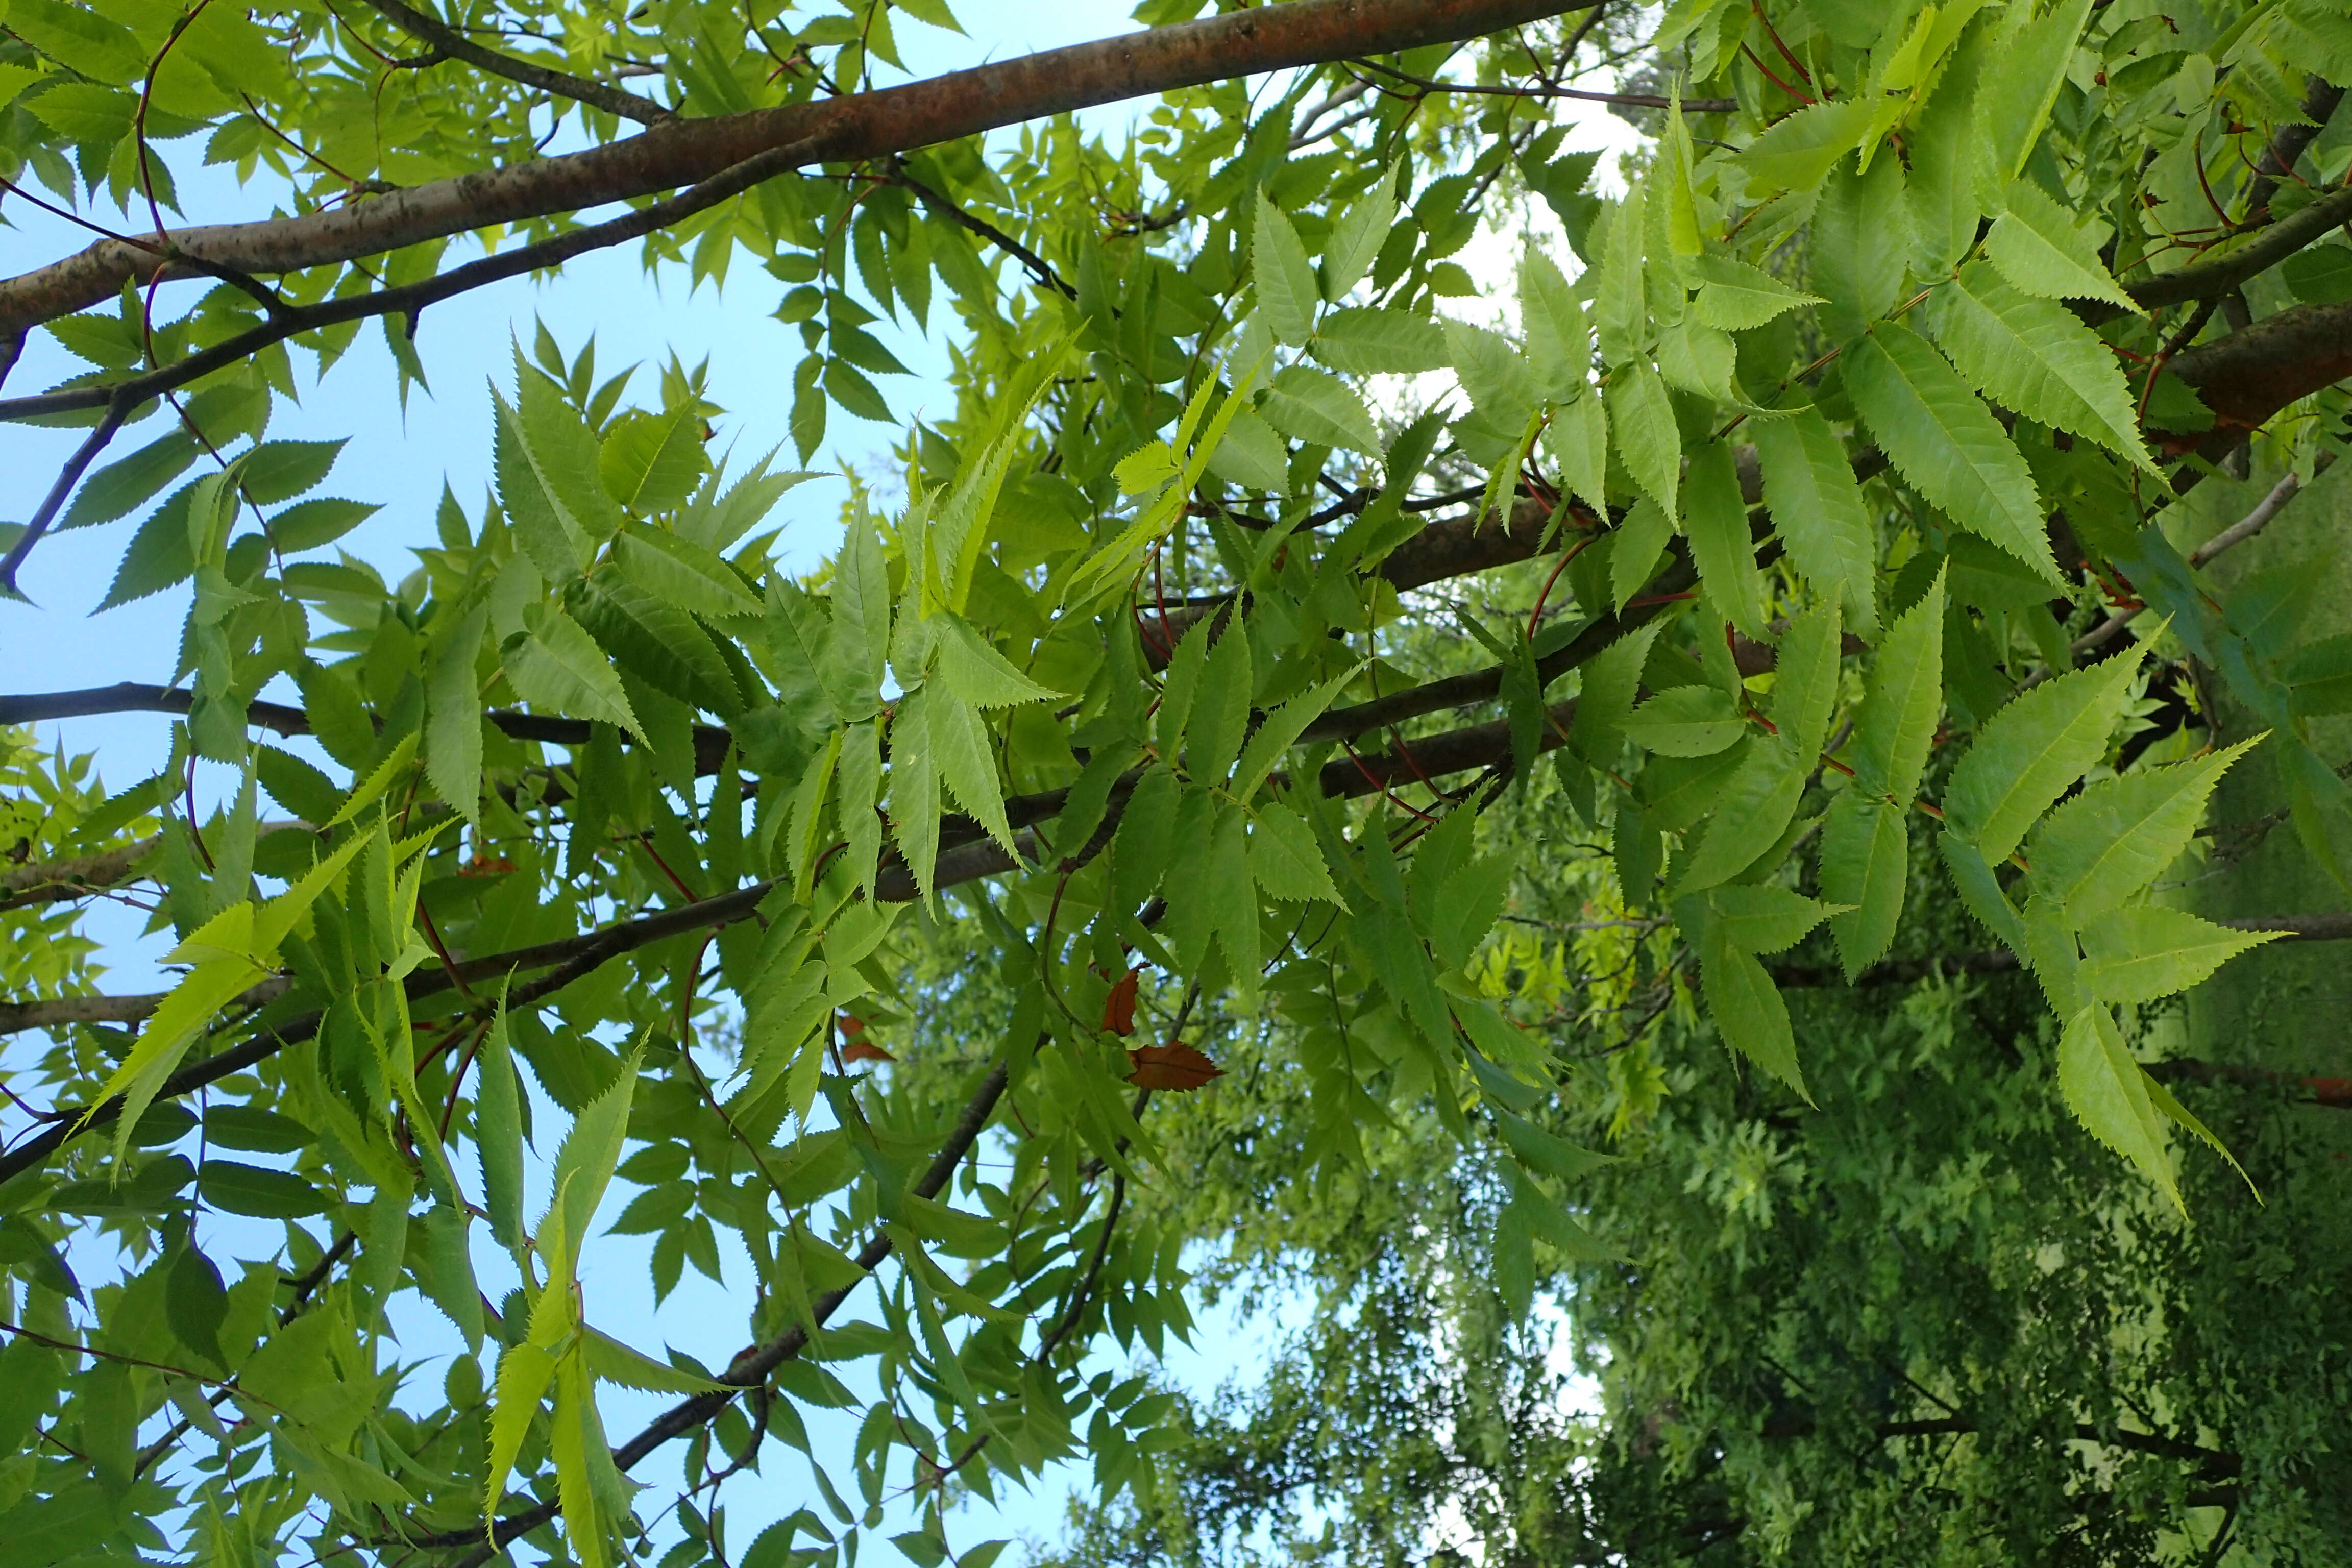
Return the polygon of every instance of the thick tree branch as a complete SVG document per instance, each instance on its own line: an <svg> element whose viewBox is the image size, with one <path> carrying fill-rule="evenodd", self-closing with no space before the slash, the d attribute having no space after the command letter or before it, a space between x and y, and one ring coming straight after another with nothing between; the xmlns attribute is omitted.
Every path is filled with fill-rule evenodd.
<svg viewBox="0 0 2352 1568"><path fill-rule="evenodd" d="M1859 987L1906 984L1935 976L2016 973L2022 967L2016 955L2004 948L1916 958L1890 958L1862 971L1853 983ZM2329 942L2352 940L2352 912L2326 912L2311 914L2251 917L2215 922L2233 930L2282 933L2281 940L2292 942ZM1775 983L1784 987L1837 986L1845 984L1840 973L1832 968L1797 964L1767 965Z"/></svg>
<svg viewBox="0 0 2352 1568"><path fill-rule="evenodd" d="M1580 7L1590 0L1297 0L1038 54L877 91L711 119L673 121L606 146L407 187L377 199L282 219L180 229L168 237L175 249L252 275L277 274L336 264L495 225L525 222L688 186L765 154L797 149L789 163L872 159L1039 118L1217 80L1472 37ZM157 271L151 243L105 240L58 263L0 283L0 341L16 342L27 327L112 300L127 281L148 281Z"/></svg>
<svg viewBox="0 0 2352 1568"><path fill-rule="evenodd" d="M2215 414L2219 433L2239 436L2261 426L2292 402L2352 374L2352 304L2300 304L2251 323L2240 331L2184 351L2168 366ZM2352 220L2352 188L2305 211L2341 201L2326 226Z"/></svg>
<svg viewBox="0 0 2352 1568"><path fill-rule="evenodd" d="M398 0L361 0L400 29L431 46L439 55L553 95L565 98L636 122L651 125L673 120L673 112L652 101L625 90L523 60L485 47Z"/></svg>

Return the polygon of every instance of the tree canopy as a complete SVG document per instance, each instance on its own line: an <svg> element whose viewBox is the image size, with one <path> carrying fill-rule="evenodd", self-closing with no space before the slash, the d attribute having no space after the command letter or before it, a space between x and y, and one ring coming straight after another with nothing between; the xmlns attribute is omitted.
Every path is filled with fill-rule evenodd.
<svg viewBox="0 0 2352 1568"><path fill-rule="evenodd" d="M960 25L945 0L537 5L7 0L0 16L0 148L12 195L100 230L94 243L0 283L0 378L40 330L91 368L0 399L0 418L88 432L0 557L1 589L56 530L121 531L110 606L167 593L189 608L167 683L0 695L0 725L142 710L173 726L169 765L131 784L8 731L1 1219L0 1527L31 1564L120 1560L845 1563L895 1506L913 1561L987 1563L948 1508L1083 1456L1101 1493L1080 1557L1213 1557L1329 1542L1402 1562L1450 1529L1509 1562L1948 1561L2331 1560L2343 1540L2341 1085L2321 1061L2216 1052L2211 1010L2296 966L2275 944L2345 939L2352 645L2323 562L2268 554L2273 521L2329 510L2352 362L2351 15L2333 2L1676 0L1662 15L1550 0L1148 0L1141 32L896 86L902 31ZM373 510L331 443L271 438L271 413L376 323L405 388L427 372L437 305L628 243L656 269L773 295L793 392L789 423L733 460L692 374L640 385L546 331L518 349L487 429L495 490L411 520L415 566L392 574L336 547ZM1185 1334L1199 1288L1293 1279L1323 1310L1261 1391L1202 1409L1088 1355ZM779 568L781 531L833 411L892 421L888 323L951 343L953 411L907 425L886 484L853 483L837 553L811 575ZM740 1247L757 1289L700 1343L647 1343L606 1312L584 1249L607 1230L650 1237L656 1293ZM155 996L106 990L92 900L139 889L176 983ZM785 1446L807 1455L807 1505L751 1544L725 1539L726 1487ZM202 162L273 194L268 220L190 224L173 180ZM1646 133L1621 168L1571 149L1563 107L1599 98ZM421 1300L461 1343L436 1387L398 1327ZM1558 1342L1598 1381L1601 1412L1565 1409ZM668 1401L645 1424L607 1427L614 1390ZM1129 134L1090 133L1075 111L1130 102ZM1508 268L1465 265L1496 227L1516 237ZM200 805L199 760L236 782Z"/></svg>

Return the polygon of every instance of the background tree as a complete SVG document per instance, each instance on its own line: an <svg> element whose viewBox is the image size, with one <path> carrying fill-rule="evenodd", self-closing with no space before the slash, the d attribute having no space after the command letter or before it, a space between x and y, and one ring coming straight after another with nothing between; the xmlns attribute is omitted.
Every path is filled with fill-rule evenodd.
<svg viewBox="0 0 2352 1568"><path fill-rule="evenodd" d="M898 24L951 21L938 2L824 10L86 7L10 0L1 79L16 195L88 216L101 195L146 224L0 284L0 342L44 328L95 368L0 412L89 432L0 560L4 586L50 530L137 518L109 603L172 591L191 603L173 684L0 698L0 723L136 709L182 715L169 767L122 792L20 757L7 919L30 958L4 1021L50 1041L10 1064L6 1531L40 1563L148 1547L235 1562L345 1553L474 1565L513 1545L583 1563L722 1553L719 1489L775 1440L814 1449L817 1495L752 1552L843 1561L894 1489L922 1511L910 1555L950 1553L943 1500L1084 1451L1114 1498L1168 1439L1166 1396L1084 1367L1087 1347L1185 1329L1183 1248L1269 1213L1369 1310L1356 1405L1252 1430L1271 1465L1378 1419L1454 1349L1410 1310L1461 1328L1482 1393L1366 1473L1448 1482L1475 1530L1516 1552L1882 1549L1949 1529L1948 1557L2064 1542L2108 1558L2235 1503L2283 1550L2327 1536L2326 1507L2268 1503L2326 1458L2246 1368L2291 1381L2291 1352L2221 1365L2147 1271L2245 1273L2184 1216L2238 1213L2235 1164L2286 1215L2318 1213L2307 1124L2192 1113L2240 1063L2179 1055L2165 1010L2263 941L2352 935L2314 902L2197 914L2176 889L2218 786L2253 779L2338 899L2347 644L2302 624L2324 575L2216 567L2315 481L2341 435L2343 147L2330 136L2352 26L2317 0L2159 16L2128 6L1675 6L1644 44L1664 65L1654 150L1609 201L1550 115L1627 25L1554 0L1306 0L1192 21L1184 0L1145 7L1148 33L889 88ZM721 472L690 375L644 406L543 333L495 407L496 504L445 507L400 581L324 554L362 510L316 494L334 451L266 437L294 352L328 364L373 317L411 377L436 302L630 239L701 278L748 250L804 339L790 431L805 461L833 407L886 416L877 315L956 313L955 414L908 430L896 516L854 494L837 557L801 582L775 568L776 456ZM583 1244L604 1225L654 1235L657 1289L738 1237L759 1277L747 1326L660 1356L601 1319ZM1607 1442L1558 1421L1527 1329L1538 1271L1570 1266L1581 1342L1612 1350ZM184 977L160 997L96 993L81 901L140 880ZM205 130L205 155L291 188L286 216L208 228L172 223L171 142ZM1482 211L1517 199L1558 226L1516 268L1507 333L1454 318ZM465 1337L436 1401L386 1325L415 1291ZM1851 1027L1814 991L1931 977L1965 984ZM1401 1553L1429 1517L1364 1486L1345 1527ZM1144 131L1113 147L1051 116L1157 93ZM1873 1314L1906 1289L1988 1310L1954 1332ZM600 1387L673 1397L642 1429L607 1434ZM2258 457L2265 498L2217 533L2212 498ZM809 1442L803 1411L863 1408L849 1455ZM1935 1268L1857 1292L1871 1271L1935 1228ZM2053 1452L2040 1496L1995 1495L2006 1463ZM1790 1126L1815 1151L1775 1226ZM633 1489L675 1452L685 1488L656 1508ZM240 781L210 812L189 786L200 757ZM1441 377L1425 413L1391 396L1391 374ZM1530 951L1511 902L1577 940ZM1276 1495L1244 1451L1225 1497Z"/></svg>

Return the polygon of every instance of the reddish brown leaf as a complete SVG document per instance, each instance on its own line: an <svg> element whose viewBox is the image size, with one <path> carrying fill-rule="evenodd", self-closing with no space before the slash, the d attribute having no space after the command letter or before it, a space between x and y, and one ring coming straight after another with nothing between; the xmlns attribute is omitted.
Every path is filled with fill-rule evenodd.
<svg viewBox="0 0 2352 1568"><path fill-rule="evenodd" d="M516 868L513 861L505 858L477 855L460 868L459 875L466 877L485 877L503 875L513 872Z"/></svg>
<svg viewBox="0 0 2352 1568"><path fill-rule="evenodd" d="M1139 985L1139 970L1130 967L1112 986L1106 999L1101 1026L1105 1031L1122 1037L1133 1035Z"/></svg>
<svg viewBox="0 0 2352 1568"><path fill-rule="evenodd" d="M866 1026L866 1021L856 1016L842 1014L839 1020L839 1028L845 1038L853 1037L864 1031Z"/></svg>
<svg viewBox="0 0 2352 1568"><path fill-rule="evenodd" d="M1132 1069L1126 1081L1142 1089L1181 1092L1200 1089L1223 1073L1208 1057L1186 1044L1172 1041L1167 1044L1129 1049Z"/></svg>
<svg viewBox="0 0 2352 1568"><path fill-rule="evenodd" d="M845 1064L868 1060L888 1061L895 1062L896 1058L879 1046L869 1041L857 1040L845 1047L841 1055Z"/></svg>

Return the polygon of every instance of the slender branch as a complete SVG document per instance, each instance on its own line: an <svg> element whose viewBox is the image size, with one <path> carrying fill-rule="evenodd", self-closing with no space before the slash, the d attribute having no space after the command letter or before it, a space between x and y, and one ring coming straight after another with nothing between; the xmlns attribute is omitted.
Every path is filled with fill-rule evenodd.
<svg viewBox="0 0 2352 1568"><path fill-rule="evenodd" d="M2327 124L2343 100L2345 89L2315 75L2308 78L2300 121L2281 126L2255 165L2255 176L2247 188L2247 219L2265 216L2280 179L2288 178L2303 152Z"/></svg>
<svg viewBox="0 0 2352 1568"><path fill-rule="evenodd" d="M1454 83L1418 77L1375 61L1360 62L1386 79L1404 83L1423 92L1439 92L1469 95L1586 101L1622 107L1664 110L1675 106L1676 100L1651 94L1605 92L1551 85L1511 86ZM1737 112L1739 107L1736 98L1700 99L1682 98L1678 103L1685 114Z"/></svg>
<svg viewBox="0 0 2352 1568"><path fill-rule="evenodd" d="M2210 298L2224 294L2352 218L2352 186L2328 194L2290 216L2258 231L2244 245L2211 259L2124 285L2125 290L2144 311L2189 300ZM2095 324L2123 313L2118 306L2079 303L2079 313Z"/></svg>
<svg viewBox="0 0 2352 1568"><path fill-rule="evenodd" d="M2284 477L2245 517L2199 546L2188 557L2190 566L2200 566L2262 531L2301 490L2301 480L2292 472ZM2078 657L2105 644L2120 634L2141 611L2126 609L2111 613L2106 619L2072 642L2072 651ZM2332 461L2332 455L2323 454L2323 462Z"/></svg>
<svg viewBox="0 0 2352 1568"><path fill-rule="evenodd" d="M31 519L0 561L0 597L24 598L16 580L22 563L47 530L91 463L106 447L138 400L115 396L105 401L106 413L63 467Z"/></svg>
<svg viewBox="0 0 2352 1568"><path fill-rule="evenodd" d="M633 121L653 126L675 119L673 112L656 103L622 89L538 65L478 45L428 16L395 0L360 0L391 23L433 47L438 54L531 88L576 101Z"/></svg>
<svg viewBox="0 0 2352 1568"><path fill-rule="evenodd" d="M172 237L180 251L256 275L329 266L499 224L515 224L692 185L756 158L796 147L840 162L873 159L1063 112L1247 75L1472 37L1585 6L1591 0L1295 0L1280 6L1261 7L1024 57L889 89L727 116L670 121L601 147L415 185L376 200L276 220L182 229ZM156 268L152 254L116 241L102 241L68 258L0 283L0 342L16 342L26 327L107 301L132 279L146 279Z"/></svg>
<svg viewBox="0 0 2352 1568"><path fill-rule="evenodd" d="M907 172L899 159L892 158L890 181L914 194L927 209L990 242L1016 258L1039 284L1055 289L1067 299L1076 300L1076 289L1062 278L1042 257L992 224L971 213L942 194Z"/></svg>

